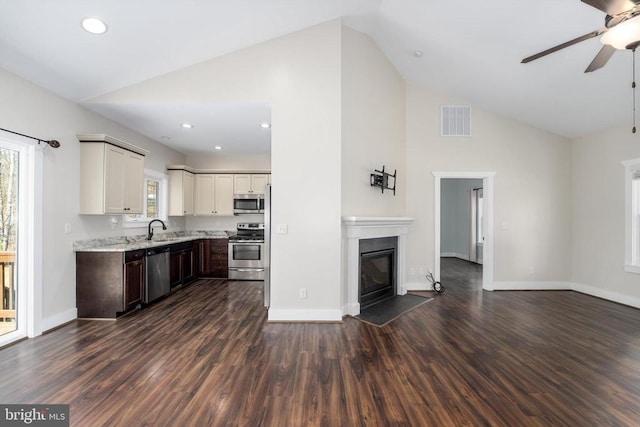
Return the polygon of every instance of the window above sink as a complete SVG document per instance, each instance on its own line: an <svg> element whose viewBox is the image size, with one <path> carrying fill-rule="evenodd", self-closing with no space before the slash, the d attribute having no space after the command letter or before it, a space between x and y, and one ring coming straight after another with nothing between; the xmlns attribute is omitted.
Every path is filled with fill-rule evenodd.
<svg viewBox="0 0 640 427"><path fill-rule="evenodd" d="M128 228L139 228L148 226L149 222L154 219L167 220L168 192L168 180L167 175L156 171L145 169L145 176L143 196L143 212L140 214L123 214L123 227Z"/></svg>

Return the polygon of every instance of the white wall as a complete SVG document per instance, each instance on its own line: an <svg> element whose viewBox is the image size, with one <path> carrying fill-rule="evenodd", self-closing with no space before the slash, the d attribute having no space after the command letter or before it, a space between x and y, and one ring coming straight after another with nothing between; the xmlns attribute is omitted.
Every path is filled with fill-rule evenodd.
<svg viewBox="0 0 640 427"><path fill-rule="evenodd" d="M342 215L347 216L404 216L406 211L407 174L404 155L405 145L405 84L403 79L384 55L368 36L344 26L342 34ZM381 170L383 166L392 173L397 169L398 178L396 195L388 191L382 194L381 189L370 185L370 176L374 169Z"/></svg>
<svg viewBox="0 0 640 427"><path fill-rule="evenodd" d="M638 307L640 307L640 275L624 272L625 217L624 168L620 162L624 160L640 158L640 141L637 134L632 134L629 125L608 130L604 132L575 140L572 144L572 205L572 279L575 289L598 296Z"/></svg>
<svg viewBox="0 0 640 427"><path fill-rule="evenodd" d="M407 215L417 219L410 229L407 268L434 268L434 178L432 172L495 171L494 237L495 273L496 285L526 282L534 285L546 282L568 281L570 277L571 209L571 145L568 140L478 108L472 108L472 124L473 136L469 138L440 138L439 121L440 105L461 105L461 101L429 92L415 85L407 85L407 166L408 172ZM406 274L414 288L424 287L426 283L424 277Z"/></svg>
<svg viewBox="0 0 640 427"><path fill-rule="evenodd" d="M187 165L195 169L208 169L231 170L246 170L267 171L271 171L271 156L269 152L264 154L229 154L191 155L187 156Z"/></svg>
<svg viewBox="0 0 640 427"><path fill-rule="evenodd" d="M141 102L182 103L245 101L269 102L272 106L271 155L273 195L273 224L288 224L288 234L274 234L272 241L272 295L269 316L270 320L339 320L341 316L340 291L341 181L341 140L340 55L342 26L340 21L332 21L216 58L100 97L94 102L137 103ZM300 287L307 288L307 299L298 299Z"/></svg>
<svg viewBox="0 0 640 427"><path fill-rule="evenodd" d="M468 260L470 247L471 234L470 223L471 219L470 198L470 192L476 188L482 188L483 182L477 179L441 179L441 256L452 256Z"/></svg>
<svg viewBox="0 0 640 427"><path fill-rule="evenodd" d="M43 242L43 330L49 329L75 317L75 255L72 249L73 241L109 235L142 234L140 229L111 228L110 216L93 216L79 215L79 191L80 145L76 137L77 133L105 133L151 151L145 160L146 167L163 171L165 163L182 163L186 160L183 155L77 105L59 97L12 74L0 69L0 87L4 102L0 103L0 113L3 128L45 139L57 139L61 144L61 148L44 150ZM71 224L72 234L64 234L64 224ZM177 226L184 226L183 222L178 221Z"/></svg>

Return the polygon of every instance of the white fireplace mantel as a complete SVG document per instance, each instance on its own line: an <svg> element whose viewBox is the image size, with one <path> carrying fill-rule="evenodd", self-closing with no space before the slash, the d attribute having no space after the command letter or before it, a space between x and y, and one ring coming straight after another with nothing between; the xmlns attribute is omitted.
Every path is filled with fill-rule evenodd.
<svg viewBox="0 0 640 427"><path fill-rule="evenodd" d="M397 294L402 295L406 293L405 278L406 238L409 226L415 218L403 217L361 217L351 216L342 218L346 231L347 246L346 257L347 274L345 283L346 289L343 313L354 316L360 314L359 293L359 265L360 261L359 248L359 240L364 239L398 236L397 270L396 274L397 286Z"/></svg>

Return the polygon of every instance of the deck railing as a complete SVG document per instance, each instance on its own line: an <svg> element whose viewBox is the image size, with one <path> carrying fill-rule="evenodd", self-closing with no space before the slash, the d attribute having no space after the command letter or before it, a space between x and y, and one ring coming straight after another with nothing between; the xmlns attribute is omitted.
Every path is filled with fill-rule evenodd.
<svg viewBox="0 0 640 427"><path fill-rule="evenodd" d="M15 311L16 307L15 294L15 252L11 251L0 251L0 283L2 290L2 304L0 308L0 320L15 319Z"/></svg>

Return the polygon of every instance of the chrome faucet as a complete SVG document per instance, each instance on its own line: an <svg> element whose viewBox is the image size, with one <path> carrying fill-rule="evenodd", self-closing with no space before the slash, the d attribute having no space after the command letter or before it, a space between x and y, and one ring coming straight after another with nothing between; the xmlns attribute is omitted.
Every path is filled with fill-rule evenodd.
<svg viewBox="0 0 640 427"><path fill-rule="evenodd" d="M165 224L162 220L158 219L153 219L153 220L149 222L147 240L152 240L153 236L152 224L155 222L160 222L162 225L163 230L166 230L167 228Z"/></svg>

